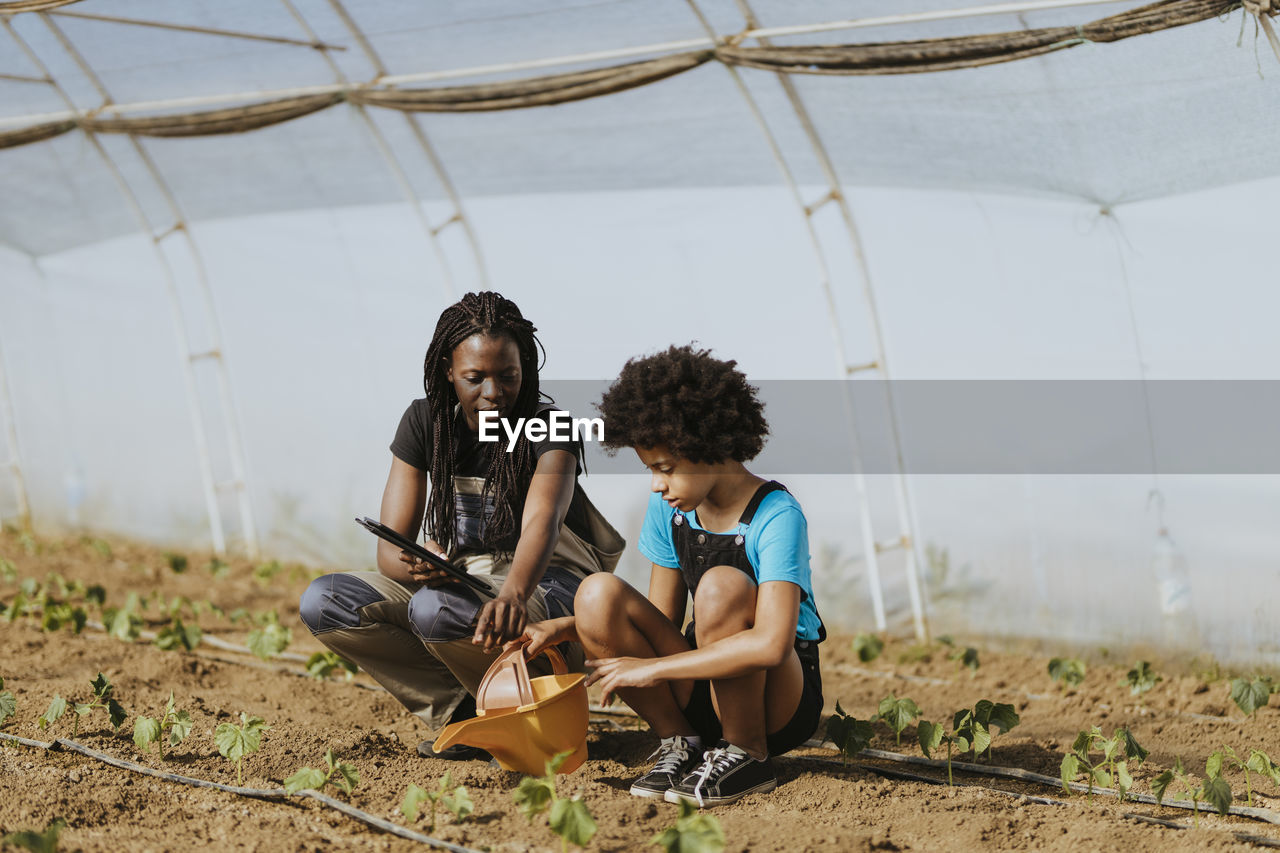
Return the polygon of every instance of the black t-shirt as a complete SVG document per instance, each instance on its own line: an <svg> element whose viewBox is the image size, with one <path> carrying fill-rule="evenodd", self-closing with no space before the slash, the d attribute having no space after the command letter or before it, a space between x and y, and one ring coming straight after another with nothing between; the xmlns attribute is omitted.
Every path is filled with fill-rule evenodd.
<svg viewBox="0 0 1280 853"><path fill-rule="evenodd" d="M402 461L424 472L430 472L433 449L430 407L425 397L413 401L404 412L390 447L391 452ZM459 407L455 412L454 437L454 476L485 478L487 471L487 448L468 427ZM574 492L566 517L566 523L575 534L588 539L587 527L586 498L580 483L575 480ZM582 445L576 441L551 440L549 427L545 438L531 442L536 464L543 454L552 450L564 450L573 454L576 461L576 474L582 473ZM549 413L555 408L547 407L533 416L549 424ZM504 431L499 427L497 431L503 449L508 440ZM502 545L514 548L514 541ZM528 488L528 481L522 487Z"/></svg>

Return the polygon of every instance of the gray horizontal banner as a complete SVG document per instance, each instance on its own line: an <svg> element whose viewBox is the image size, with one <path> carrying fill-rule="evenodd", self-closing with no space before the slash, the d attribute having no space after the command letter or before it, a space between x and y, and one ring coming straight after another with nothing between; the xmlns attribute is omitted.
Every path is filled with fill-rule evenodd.
<svg viewBox="0 0 1280 853"><path fill-rule="evenodd" d="M905 471L918 474L1150 474L1280 474L1280 381L1224 380L1105 381L1097 380L892 380L770 380L756 383L770 428L765 450L750 467L761 475L855 473L857 458L864 474L886 474L898 471L890 412L895 415ZM542 388L577 417L596 417L595 405L610 382L590 380L547 380ZM595 442L587 442L590 473L641 473L640 463L629 449L609 458Z"/></svg>

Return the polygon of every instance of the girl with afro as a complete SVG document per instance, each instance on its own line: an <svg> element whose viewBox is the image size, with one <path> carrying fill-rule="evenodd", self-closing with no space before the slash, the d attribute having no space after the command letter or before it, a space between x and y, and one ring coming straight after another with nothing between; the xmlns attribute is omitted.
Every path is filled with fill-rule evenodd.
<svg viewBox="0 0 1280 853"><path fill-rule="evenodd" d="M794 749L815 733L823 705L817 645L826 635L812 598L806 516L784 486L752 474L744 465L761 451L768 428L756 392L733 362L714 359L708 351L684 346L629 361L601 401L607 449L633 448L651 477L651 493L638 547L653 563L647 596L610 574L588 576L577 590L574 615L528 626L524 639L530 653L565 640L581 641L606 701L616 693L661 737L653 767L630 786L633 795L713 807L777 787L770 757ZM692 594L694 616L682 633L687 601Z"/></svg>

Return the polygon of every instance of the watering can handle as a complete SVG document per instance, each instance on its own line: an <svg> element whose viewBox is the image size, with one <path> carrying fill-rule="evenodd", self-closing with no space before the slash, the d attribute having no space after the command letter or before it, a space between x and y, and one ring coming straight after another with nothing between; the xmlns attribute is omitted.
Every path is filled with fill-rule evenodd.
<svg viewBox="0 0 1280 853"><path fill-rule="evenodd" d="M530 683L525 655L525 647L519 646L503 651L489 668L479 686L476 693L477 707L480 711L534 704L535 698ZM548 646L539 653L549 657L554 674L565 674L569 671L565 660L556 648Z"/></svg>

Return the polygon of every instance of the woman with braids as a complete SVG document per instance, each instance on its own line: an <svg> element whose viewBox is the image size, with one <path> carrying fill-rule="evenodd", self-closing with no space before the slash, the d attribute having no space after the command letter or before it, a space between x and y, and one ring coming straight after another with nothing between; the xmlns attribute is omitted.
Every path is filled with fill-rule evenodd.
<svg viewBox="0 0 1280 853"><path fill-rule="evenodd" d="M494 292L470 293L442 313L424 360L425 398L413 401L402 417L390 448L393 456L379 519L411 540L423 528L426 548L449 559L489 585L497 596L484 602L475 591L379 538L376 572L336 573L319 578L302 594L301 619L323 644L359 665L433 729L475 715L475 691L490 661L486 655L522 633L527 624L572 613L575 594L584 576L613 568L625 543L586 497L576 478L581 469L581 442L530 439L524 429L509 451L507 441L479 441L480 413L493 412L503 419L547 419L552 408L540 401L537 331L513 302ZM435 754L430 741L418 745L419 753L451 759L489 758L481 749L460 744ZM581 647L570 646L566 658L581 669Z"/></svg>
<svg viewBox="0 0 1280 853"><path fill-rule="evenodd" d="M817 645L826 636L812 593L806 520L798 503L782 485L754 475L742 464L759 454L768 429L760 402L735 363L686 346L630 361L602 399L606 448L632 447L651 474L651 495L638 546L652 563L648 597L611 575L592 575L581 584L576 597L576 614L528 626L522 639L531 654L552 643L579 639L595 669L588 682L599 683L605 697L620 695L660 737L653 767L630 786L633 795L713 807L777 787L770 757L796 748L815 732L823 705ZM688 595L693 597L694 620L681 632Z"/></svg>

